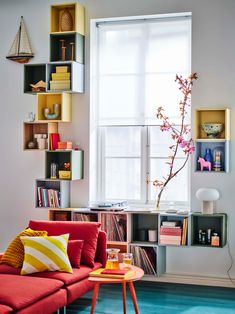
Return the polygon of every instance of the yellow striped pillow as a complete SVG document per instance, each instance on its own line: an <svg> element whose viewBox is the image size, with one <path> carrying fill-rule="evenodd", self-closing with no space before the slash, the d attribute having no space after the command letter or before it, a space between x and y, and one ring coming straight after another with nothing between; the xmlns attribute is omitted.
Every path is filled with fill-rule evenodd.
<svg viewBox="0 0 235 314"><path fill-rule="evenodd" d="M72 269L67 253L67 249L69 234L65 234L58 236L53 236L35 237L21 236L20 238L24 246L25 253L23 265L21 271L21 275L25 275L38 272L47 271L60 271L72 273Z"/></svg>

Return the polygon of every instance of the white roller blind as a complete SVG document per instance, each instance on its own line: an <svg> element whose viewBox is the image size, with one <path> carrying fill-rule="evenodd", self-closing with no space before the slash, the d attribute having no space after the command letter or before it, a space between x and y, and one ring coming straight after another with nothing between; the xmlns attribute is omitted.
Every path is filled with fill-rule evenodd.
<svg viewBox="0 0 235 314"><path fill-rule="evenodd" d="M191 17L189 16L170 18L154 18L128 21L108 22L98 24L98 74L98 125L148 125L157 124L158 122L155 116L157 107L163 106L170 117L174 118L175 122L178 123L178 106L180 94L175 79L175 74L182 74L184 77L190 73L191 55Z"/></svg>

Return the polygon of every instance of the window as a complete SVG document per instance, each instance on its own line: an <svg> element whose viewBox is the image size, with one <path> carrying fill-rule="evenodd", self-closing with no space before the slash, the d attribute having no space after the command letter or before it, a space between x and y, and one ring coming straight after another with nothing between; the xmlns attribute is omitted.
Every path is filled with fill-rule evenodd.
<svg viewBox="0 0 235 314"><path fill-rule="evenodd" d="M171 140L167 133L162 133L159 128L159 122L155 117L157 107L163 106L168 116L172 118L177 125L179 118L178 106L180 94L175 81L175 74L186 76L190 73L191 53L191 19L190 14L177 14L179 15L155 16L125 20L95 21L92 35L95 40L91 41L91 90L92 132L97 129L97 136L93 137L93 143L97 142L92 154L94 171L94 160L96 156L97 181L92 179L93 189L97 188L92 198L101 199L125 199L138 203L150 203L154 201L156 194L156 189L148 182L166 175L168 150ZM166 201L189 202L189 172L186 166L183 171L170 183L162 199ZM176 159L178 163L184 158L183 154Z"/></svg>

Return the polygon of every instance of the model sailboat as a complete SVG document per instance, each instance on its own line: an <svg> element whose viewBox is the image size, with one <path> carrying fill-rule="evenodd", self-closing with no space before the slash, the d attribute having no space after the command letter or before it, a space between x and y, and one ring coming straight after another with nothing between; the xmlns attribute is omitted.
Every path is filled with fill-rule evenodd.
<svg viewBox="0 0 235 314"><path fill-rule="evenodd" d="M29 39L23 18L23 16L21 16L20 26L9 52L6 58L19 63L27 63L30 59L34 57L34 55L32 51Z"/></svg>

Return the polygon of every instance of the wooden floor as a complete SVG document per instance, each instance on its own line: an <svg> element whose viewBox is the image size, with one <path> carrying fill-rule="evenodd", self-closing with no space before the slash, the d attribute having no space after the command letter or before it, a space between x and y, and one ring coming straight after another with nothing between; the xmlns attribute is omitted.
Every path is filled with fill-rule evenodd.
<svg viewBox="0 0 235 314"><path fill-rule="evenodd" d="M235 314L235 289L231 288L226 288L202 286L197 286L173 284L145 282L141 281L135 283L136 292L138 300L140 314L225 314ZM101 287L98 300L96 305L95 314L122 314L122 301L121 286L117 285L107 285ZM82 298L73 303L67 307L67 314L86 314L90 313L91 298L93 294L89 293ZM134 311L129 292L127 293L127 313L130 314L134 313Z"/></svg>

